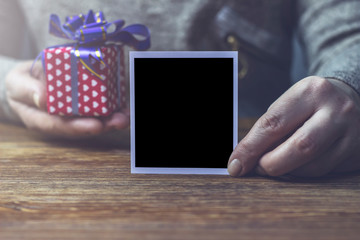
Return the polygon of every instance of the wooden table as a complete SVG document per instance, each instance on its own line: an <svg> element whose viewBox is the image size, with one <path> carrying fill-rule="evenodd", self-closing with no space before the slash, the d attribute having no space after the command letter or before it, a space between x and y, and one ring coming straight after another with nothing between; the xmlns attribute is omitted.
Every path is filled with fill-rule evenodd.
<svg viewBox="0 0 360 240"><path fill-rule="evenodd" d="M16 126L0 124L0 239L159 239L331 239L360 239L360 174L314 180L270 179L255 176L239 179L223 176L169 175L130 175L129 145L120 143L129 136L125 133L115 134L84 141L65 141L47 138Z"/></svg>

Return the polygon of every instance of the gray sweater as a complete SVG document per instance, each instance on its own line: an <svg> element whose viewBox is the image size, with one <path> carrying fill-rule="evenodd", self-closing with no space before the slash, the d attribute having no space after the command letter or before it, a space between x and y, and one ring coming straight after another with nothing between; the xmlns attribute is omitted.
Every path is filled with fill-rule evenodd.
<svg viewBox="0 0 360 240"><path fill-rule="evenodd" d="M96 11L103 11L107 20L125 19L127 24L142 23L150 28L152 36L152 50L238 50L240 55L239 68L242 72L239 82L240 107L245 106L256 109L259 114L265 111L268 105L290 86L289 72L291 55L291 40L294 33L300 38L306 59L309 74L335 78L344 81L360 93L360 5L360 1L340 0L192 0L106 0L99 1L87 0L59 0L55 1L41 0L0 0L0 28L3 32L0 46L0 117L11 119L12 114L6 103L4 79L8 71L18 62L25 59L33 59L43 48L65 42L48 33L49 14L56 13L63 19L67 16L87 13L90 8Z"/></svg>

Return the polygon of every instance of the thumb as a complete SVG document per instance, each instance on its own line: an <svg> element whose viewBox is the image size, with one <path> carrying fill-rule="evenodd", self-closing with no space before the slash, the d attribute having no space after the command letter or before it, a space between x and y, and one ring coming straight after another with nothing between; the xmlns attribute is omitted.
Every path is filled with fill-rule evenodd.
<svg viewBox="0 0 360 240"><path fill-rule="evenodd" d="M6 78L6 82L7 94L8 98L20 102L29 106L35 107L44 110L46 109L46 85L44 79L38 79L31 75L30 71L32 62L26 62L22 63L9 72ZM39 69L39 66L35 65L33 66Z"/></svg>

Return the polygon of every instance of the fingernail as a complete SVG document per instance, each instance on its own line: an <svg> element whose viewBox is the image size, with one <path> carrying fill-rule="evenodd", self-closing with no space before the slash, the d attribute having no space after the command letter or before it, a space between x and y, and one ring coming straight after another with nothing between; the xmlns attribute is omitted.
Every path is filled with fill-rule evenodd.
<svg viewBox="0 0 360 240"><path fill-rule="evenodd" d="M228 171L231 176L237 176L241 173L242 167L242 166L239 160L238 159L234 159L229 163L228 167Z"/></svg>
<svg viewBox="0 0 360 240"><path fill-rule="evenodd" d="M36 93L34 93L33 96L33 100L35 105L39 108L40 108L40 96Z"/></svg>

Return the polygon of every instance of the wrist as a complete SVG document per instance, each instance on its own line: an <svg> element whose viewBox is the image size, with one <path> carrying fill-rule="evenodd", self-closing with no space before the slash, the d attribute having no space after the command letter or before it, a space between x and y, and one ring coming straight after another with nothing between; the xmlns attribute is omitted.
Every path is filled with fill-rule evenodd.
<svg viewBox="0 0 360 240"><path fill-rule="evenodd" d="M342 90L344 92L359 106L360 106L360 96L358 92L350 85L344 81L339 79L333 78L326 78L326 80L327 80L335 86Z"/></svg>

